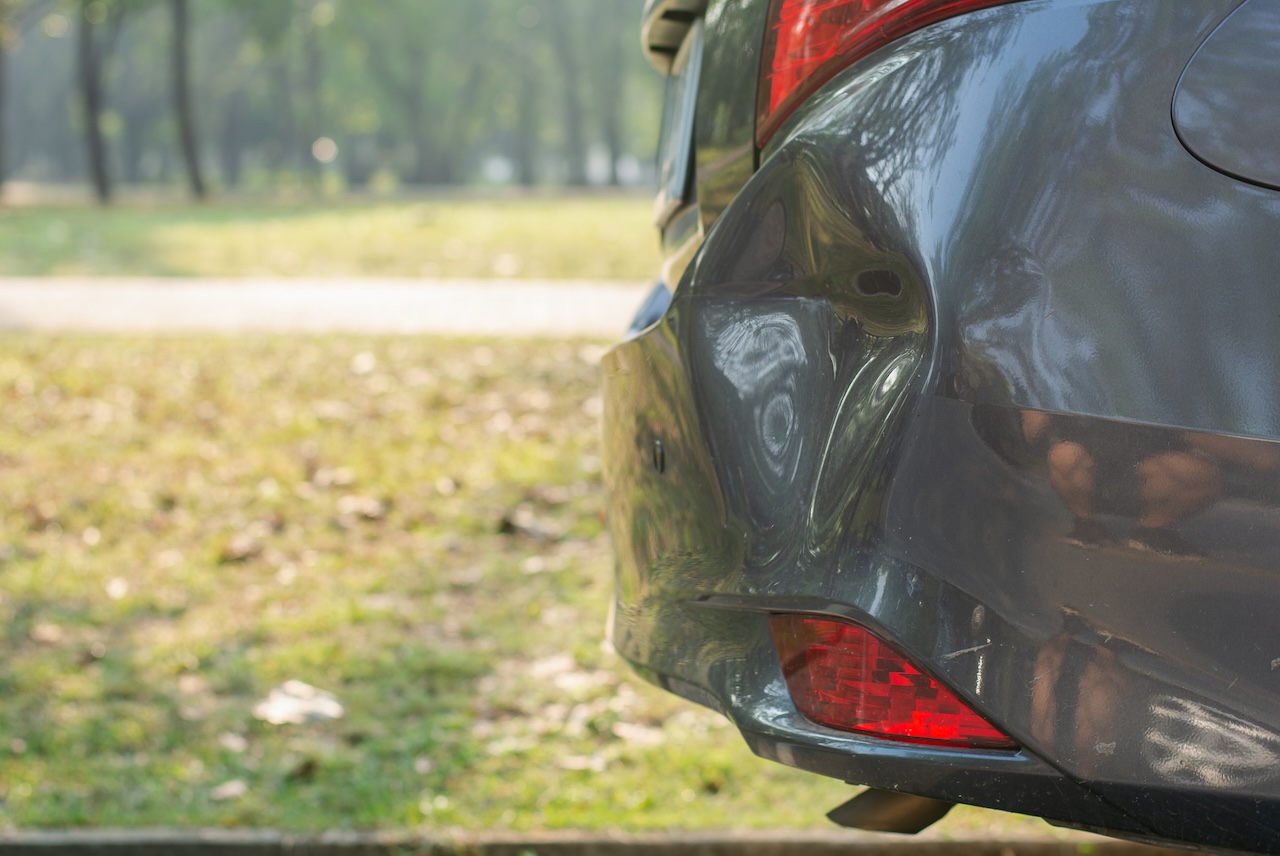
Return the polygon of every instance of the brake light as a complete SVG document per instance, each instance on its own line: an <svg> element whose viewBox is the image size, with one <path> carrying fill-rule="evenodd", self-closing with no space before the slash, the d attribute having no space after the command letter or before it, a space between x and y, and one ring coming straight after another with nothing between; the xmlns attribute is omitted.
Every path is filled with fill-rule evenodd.
<svg viewBox="0 0 1280 856"><path fill-rule="evenodd" d="M770 617L771 630L790 694L801 713L812 721L836 729L890 739L963 748L1015 749L1018 745L958 699L955 694L915 667L906 657L860 626L824 617L782 613Z"/></svg>
<svg viewBox="0 0 1280 856"><path fill-rule="evenodd" d="M763 147L776 129L805 98L842 69L881 46L923 26L961 13L1009 2L1013 0L772 0L768 16L758 93L756 132L757 145Z"/></svg>

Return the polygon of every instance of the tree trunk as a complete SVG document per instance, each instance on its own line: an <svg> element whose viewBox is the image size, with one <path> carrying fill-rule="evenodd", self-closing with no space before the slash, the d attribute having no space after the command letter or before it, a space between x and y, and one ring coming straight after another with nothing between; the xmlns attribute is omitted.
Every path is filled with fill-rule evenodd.
<svg viewBox="0 0 1280 856"><path fill-rule="evenodd" d="M7 88L8 70L7 28L9 21L0 21L0 189L8 176L8 151L7 147L8 133L8 107L9 101Z"/></svg>
<svg viewBox="0 0 1280 856"><path fill-rule="evenodd" d="M81 0L77 28L77 52L88 163L96 197L101 204L107 204L111 201L112 191L107 162L107 154L100 124L103 105L101 70L101 58L95 47L94 31L95 26L87 17L92 0Z"/></svg>
<svg viewBox="0 0 1280 856"><path fill-rule="evenodd" d="M307 121L303 155L307 170L313 182L319 184L321 164L313 154L313 144L323 135L324 125L322 93L322 59L319 32L319 28L313 24L308 28L305 43L305 81L310 111Z"/></svg>
<svg viewBox="0 0 1280 856"><path fill-rule="evenodd" d="M616 60L609 62L609 68L600 83L599 114L601 118L604 142L609 157L608 172L608 183L612 186L619 186L618 162L621 155L622 143L621 100L622 78L620 64Z"/></svg>
<svg viewBox="0 0 1280 856"><path fill-rule="evenodd" d="M433 141L425 114L425 109L417 97L404 101L409 126L412 130L414 147L413 162L408 183L419 186L429 184L433 169Z"/></svg>
<svg viewBox="0 0 1280 856"><path fill-rule="evenodd" d="M25 19L29 20L32 10L13 0L0 0L0 187L6 181L14 164L10 142L11 124L9 120L11 111L9 86L10 68L10 46L18 43L25 28Z"/></svg>
<svg viewBox="0 0 1280 856"><path fill-rule="evenodd" d="M300 148L297 141L297 127L293 113L292 82L287 60L281 59L274 64L272 71L273 90L272 97L274 104L279 147L269 161L275 170L287 169L292 170L298 166L297 155Z"/></svg>
<svg viewBox="0 0 1280 856"><path fill-rule="evenodd" d="M123 171L122 179L125 184L137 184L142 182L141 169L146 128L149 118L140 110L124 113L123 134L121 139L120 158Z"/></svg>
<svg viewBox="0 0 1280 856"><path fill-rule="evenodd" d="M592 83L595 97L594 102L603 140L608 156L608 183L613 186L619 185L618 164L623 149L622 112L622 94L625 70L623 60L631 46L630 40L624 45L615 35L611 38L602 38L596 50L591 55L593 67L586 76ZM605 34L630 34L630 27L624 25L624 18L619 15L619 8L610 4L599 4L592 7L592 31Z"/></svg>
<svg viewBox="0 0 1280 856"><path fill-rule="evenodd" d="M557 18L552 27L556 55L560 63L563 78L564 112L568 174L567 182L571 186L584 186L586 182L586 145L582 106L580 94L579 65L577 51L577 40L571 37L568 28L574 23L574 13L564 1L559 0Z"/></svg>
<svg viewBox="0 0 1280 856"><path fill-rule="evenodd" d="M376 166L376 158L377 142L371 135L350 135L345 142L345 152L340 161L346 186L350 190L358 190L366 187Z"/></svg>
<svg viewBox="0 0 1280 856"><path fill-rule="evenodd" d="M469 106L476 103L482 90L484 67L481 62L473 62L468 70L466 79L458 91L456 106L452 113L452 120L445 123L446 132L443 138L442 152L443 182L447 184L465 184L469 163L470 147L474 139L473 125L477 112Z"/></svg>
<svg viewBox="0 0 1280 856"><path fill-rule="evenodd" d="M240 179L244 146L243 119L245 98L243 90L235 90L228 95L221 138L220 155L223 182L226 188L233 189L237 187Z"/></svg>
<svg viewBox="0 0 1280 856"><path fill-rule="evenodd" d="M523 186L530 187L536 183L536 165L538 142L538 121L537 98L539 90L539 82L536 75L529 73L521 76L520 93L517 108L517 124L515 140L515 164L517 181ZM526 67L533 68L531 60Z"/></svg>
<svg viewBox="0 0 1280 856"><path fill-rule="evenodd" d="M412 144L411 162L406 165L398 159L397 167L408 172L401 176L407 184L420 186L429 183L436 169L435 140L433 129L439 122L432 122L429 115L424 86L431 72L428 53L415 35L404 44L405 58L403 62L409 73L402 78L389 58L391 52L370 42L369 70L373 78L386 95L397 104L404 118L404 125Z"/></svg>
<svg viewBox="0 0 1280 856"><path fill-rule="evenodd" d="M190 94L189 79L189 20L187 0L171 0L173 26L172 65L174 110L178 121L181 150L191 191L196 199L203 200L206 196L206 190L200 167L197 136Z"/></svg>
<svg viewBox="0 0 1280 856"><path fill-rule="evenodd" d="M609 155L609 184L616 187L621 183L618 168L619 161L623 154L624 142L623 119L623 104L624 72L622 57L625 55L620 52L613 58L608 77L608 85L605 89L605 102L602 106L604 126L604 139Z"/></svg>
<svg viewBox="0 0 1280 856"><path fill-rule="evenodd" d="M399 95L413 137L414 155L409 184L424 185L429 183L433 170L434 139L428 119L423 83L427 78L429 71L425 52L419 47L409 48L410 75L403 85L392 90ZM382 75L389 82L395 81L389 68Z"/></svg>

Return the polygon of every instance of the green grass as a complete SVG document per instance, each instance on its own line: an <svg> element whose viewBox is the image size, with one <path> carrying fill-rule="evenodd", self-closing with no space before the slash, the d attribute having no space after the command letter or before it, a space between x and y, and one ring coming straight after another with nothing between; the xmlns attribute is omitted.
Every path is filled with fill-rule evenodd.
<svg viewBox="0 0 1280 856"><path fill-rule="evenodd" d="M0 276L252 276L501 277L646 280L652 277L658 264L657 240L647 199L633 196L586 196L489 200L455 199L372 203L317 201L310 204L217 202L202 206L173 203L127 203L105 210L84 206L38 205L0 208Z"/></svg>
<svg viewBox="0 0 1280 856"><path fill-rule="evenodd" d="M644 685L601 644L611 581L597 458L597 346L588 342L493 342L415 338L116 338L16 336L0 339L0 634L0 827L151 826L512 830L826 826L821 813L850 795L847 786L756 759L720 717ZM346 708L341 720L272 726L253 717L255 704L288 678L333 692ZM973 829L1043 832L1042 823L964 810L943 822L940 835Z"/></svg>

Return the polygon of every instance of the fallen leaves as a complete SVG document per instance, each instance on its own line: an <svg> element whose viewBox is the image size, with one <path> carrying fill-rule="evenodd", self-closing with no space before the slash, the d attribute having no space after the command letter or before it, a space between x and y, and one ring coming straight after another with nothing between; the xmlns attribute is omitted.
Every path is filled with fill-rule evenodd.
<svg viewBox="0 0 1280 856"><path fill-rule="evenodd" d="M255 521L232 535L224 547L219 558L220 563L244 562L256 557L263 553L266 540L271 534L273 527L265 521Z"/></svg>
<svg viewBox="0 0 1280 856"><path fill-rule="evenodd" d="M249 787L246 781L238 778L227 781L211 790L209 795L211 799L217 802L232 800L248 795Z"/></svg>
<svg viewBox="0 0 1280 856"><path fill-rule="evenodd" d="M387 513L387 504L380 500L370 496L350 495L344 495L337 501L337 510L342 517L353 518L375 521L383 519Z"/></svg>
<svg viewBox="0 0 1280 856"><path fill-rule="evenodd" d="M537 515L532 505L528 503L522 504L503 514L498 523L497 532L503 535L520 535L537 540L548 541L558 540L562 535L554 521Z"/></svg>
<svg viewBox="0 0 1280 856"><path fill-rule="evenodd" d="M266 697L253 708L254 717L274 725L297 724L338 719L344 716L345 709L333 694L296 679L291 679L272 689Z"/></svg>
<svg viewBox="0 0 1280 856"><path fill-rule="evenodd" d="M62 628L57 624L45 622L35 624L29 634L32 641L43 644L50 645L58 645L63 641L65 634Z"/></svg>
<svg viewBox="0 0 1280 856"><path fill-rule="evenodd" d="M11 630L0 719L18 775L36 777L65 794L83 785L103 794L92 816L119 822L301 824L319 800L365 818L402 818L426 805L435 819L452 823L475 806L454 798L480 757L511 764L532 756L553 770L597 771L629 747L612 729L626 694L607 670L570 654L540 680L505 670L488 691L476 683L499 662L526 664L577 645L595 650L608 581L599 478L581 463L596 456L597 428L581 404L596 393L596 371L567 343L450 343L413 339L13 339L0 344L0 399L6 403L0 447L23 452L0 456L0 490L15 499L0 520L1 623ZM5 808L13 822L60 825L88 815L12 791ZM473 736L470 725L492 718L492 732Z"/></svg>

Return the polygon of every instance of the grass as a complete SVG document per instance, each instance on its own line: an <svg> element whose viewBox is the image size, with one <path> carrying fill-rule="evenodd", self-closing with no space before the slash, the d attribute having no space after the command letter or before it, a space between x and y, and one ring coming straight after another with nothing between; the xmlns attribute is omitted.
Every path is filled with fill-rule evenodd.
<svg viewBox="0 0 1280 856"><path fill-rule="evenodd" d="M471 277L648 280L658 266L657 240L647 199L633 196L521 197L507 200L444 199L406 202L216 203L200 206L176 203L124 203L106 211L81 205L37 205L0 208L0 276L57 276L270 277Z"/></svg>
<svg viewBox="0 0 1280 856"><path fill-rule="evenodd" d="M826 826L821 813L850 795L846 786L754 758L721 718L638 681L601 643L611 579L598 476L596 344L393 338L55 338L24 335L0 339L0 495L0 827L139 826L512 830ZM290 678L330 691L346 709L339 719L275 726L254 717L255 705ZM965 809L944 821L940 831L1044 832L1042 823Z"/></svg>

